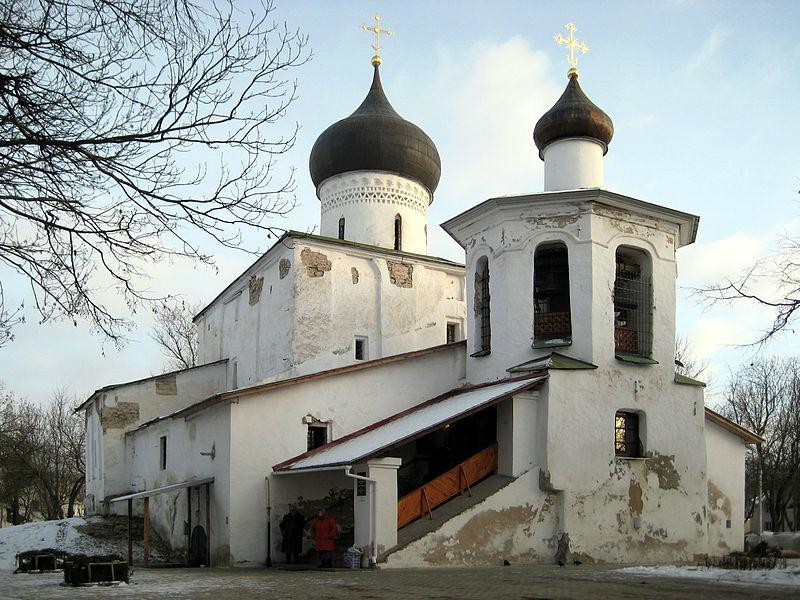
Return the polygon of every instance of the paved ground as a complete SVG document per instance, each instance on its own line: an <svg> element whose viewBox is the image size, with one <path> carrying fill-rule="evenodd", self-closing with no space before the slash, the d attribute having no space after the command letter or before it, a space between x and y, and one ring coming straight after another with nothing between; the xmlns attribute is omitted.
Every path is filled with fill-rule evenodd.
<svg viewBox="0 0 800 600"><path fill-rule="evenodd" d="M722 599L799 598L800 590L796 587L774 587L761 584L726 583L621 574L609 568L584 566L561 568L556 566L540 565L459 569L352 571L347 570L290 572L281 570L239 569L136 569L132 584L113 587L69 588L60 586L61 574L28 575L0 573L0 597L4 600L70 598L113 598L148 599L154 598L231 599L258 598L283 599L344 599L371 600L424 598L459 600L484 598L526 600L597 598L604 600L643 598L674 599Z"/></svg>

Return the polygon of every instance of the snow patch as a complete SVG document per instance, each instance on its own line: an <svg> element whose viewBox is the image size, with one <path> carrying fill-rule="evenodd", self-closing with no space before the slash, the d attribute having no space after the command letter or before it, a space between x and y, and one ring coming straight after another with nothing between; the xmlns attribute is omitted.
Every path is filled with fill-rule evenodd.
<svg viewBox="0 0 800 600"><path fill-rule="evenodd" d="M16 555L24 551L50 548L64 551L71 554L107 555L116 554L122 557L127 557L127 542L123 540L105 539L100 540L79 532L76 528L84 525L88 522L102 521L102 517L91 517L87 519L76 517L60 520L34 522L21 525L0 528L0 571L13 571L16 567ZM134 556L141 556L141 546L135 543Z"/></svg>
<svg viewBox="0 0 800 600"><path fill-rule="evenodd" d="M628 574L683 578L707 579L722 582L737 582L800 587L800 566L789 566L784 569L778 568L767 570L733 570L700 566L638 566L620 569L617 571Z"/></svg>

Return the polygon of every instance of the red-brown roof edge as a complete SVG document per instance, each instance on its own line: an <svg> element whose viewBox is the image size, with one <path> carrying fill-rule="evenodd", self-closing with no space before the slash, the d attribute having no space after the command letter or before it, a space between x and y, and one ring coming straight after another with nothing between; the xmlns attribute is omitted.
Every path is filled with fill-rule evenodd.
<svg viewBox="0 0 800 600"><path fill-rule="evenodd" d="M765 441L764 438L739 425L727 418L705 406L705 417L725 429L741 438L747 443L761 443Z"/></svg>
<svg viewBox="0 0 800 600"><path fill-rule="evenodd" d="M521 376L477 384L460 388L456 388L371 424L324 445L291 458L281 462L273 466L273 471L278 471L289 465L361 435L365 433L411 413L454 396L486 387L531 379L531 384L538 383L549 376L546 372L537 372Z"/></svg>

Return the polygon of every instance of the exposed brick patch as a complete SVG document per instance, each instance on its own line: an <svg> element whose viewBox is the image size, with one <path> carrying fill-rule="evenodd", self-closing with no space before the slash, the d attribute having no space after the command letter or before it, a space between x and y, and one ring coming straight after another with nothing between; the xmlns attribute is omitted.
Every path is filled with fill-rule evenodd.
<svg viewBox="0 0 800 600"><path fill-rule="evenodd" d="M251 306L257 304L259 301L263 286L264 278L252 276L249 281L248 287L249 289L249 303Z"/></svg>
<svg viewBox="0 0 800 600"><path fill-rule="evenodd" d="M161 377L155 380L155 391L157 395L177 395L177 386L176 375L172 374L164 377Z"/></svg>
<svg viewBox="0 0 800 600"><path fill-rule="evenodd" d="M390 282L402 288L411 288L413 285L413 265L409 264L386 260L389 273Z"/></svg>
<svg viewBox="0 0 800 600"><path fill-rule="evenodd" d="M356 285L359 281L359 273L356 267L351 267L351 271L352 283Z"/></svg>
<svg viewBox="0 0 800 600"><path fill-rule="evenodd" d="M291 266L291 262L286 258L282 258L279 262L279 275L280 279L285 278L288 274Z"/></svg>
<svg viewBox="0 0 800 600"><path fill-rule="evenodd" d="M120 402L115 406L104 407L101 412L100 419L103 430L122 428L129 424L137 422L139 418L139 404L131 402Z"/></svg>
<svg viewBox="0 0 800 600"><path fill-rule="evenodd" d="M301 252L301 260L303 264L307 269L310 277L320 277L324 276L324 272L331 270L331 263L327 256L322 253L313 251L309 248L305 247Z"/></svg>

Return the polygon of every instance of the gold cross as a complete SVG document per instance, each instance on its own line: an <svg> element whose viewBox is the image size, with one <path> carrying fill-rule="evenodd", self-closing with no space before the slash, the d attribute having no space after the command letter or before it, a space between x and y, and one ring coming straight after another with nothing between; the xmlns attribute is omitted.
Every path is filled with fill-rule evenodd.
<svg viewBox="0 0 800 600"><path fill-rule="evenodd" d="M371 26L364 24L360 27L365 31L373 32L374 36L374 43L372 44L375 54L372 58L372 64L376 66L381 64L382 61L380 55L382 48L380 45L380 35L385 34L391 36L395 33L391 30L380 27L380 16L374 15L375 25Z"/></svg>
<svg viewBox="0 0 800 600"><path fill-rule="evenodd" d="M573 33L577 30L573 23L569 22L565 26L569 33L569 37L565 37L560 33L556 34L554 40L560 45L566 45L568 49L568 63L570 66L568 73L568 77L577 76L578 72L577 65L578 61L575 53L576 49L584 54L588 52L589 48L584 42L576 40Z"/></svg>

